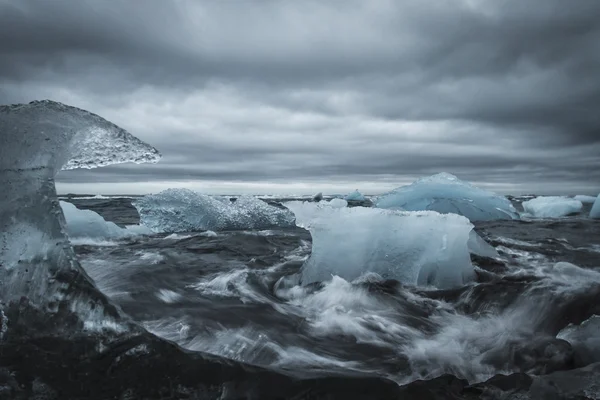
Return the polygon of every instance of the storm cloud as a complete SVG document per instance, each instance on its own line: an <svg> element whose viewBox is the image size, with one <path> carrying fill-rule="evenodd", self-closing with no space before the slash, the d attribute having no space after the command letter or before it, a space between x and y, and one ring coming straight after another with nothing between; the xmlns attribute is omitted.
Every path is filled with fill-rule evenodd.
<svg viewBox="0 0 600 400"><path fill-rule="evenodd" d="M157 165L123 165L88 171L70 171L59 174L59 191L118 193L143 193L181 185L209 192L310 193L360 189L371 194L395 187L424 175L445 171L502 193L597 193L600 189L600 19L599 0L465 0L426 2L419 0L328 1L243 1L148 0L142 3L128 0L0 0L0 103L19 103L48 98L89 110L111 120L159 149L165 158Z"/></svg>

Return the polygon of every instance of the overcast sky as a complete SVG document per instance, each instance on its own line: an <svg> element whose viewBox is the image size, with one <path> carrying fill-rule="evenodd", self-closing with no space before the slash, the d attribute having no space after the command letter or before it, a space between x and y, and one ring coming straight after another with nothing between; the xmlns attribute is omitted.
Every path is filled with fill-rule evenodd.
<svg viewBox="0 0 600 400"><path fill-rule="evenodd" d="M58 192L99 193L147 193L170 187L188 187L211 193L342 193L357 188L367 193L376 193L405 184L421 176L445 171L502 193L600 193L600 0L341 0L329 1L213 0L0 0L0 103L18 103L47 98L89 110L117 124L159 149L165 157L156 165L126 165L59 174Z"/></svg>

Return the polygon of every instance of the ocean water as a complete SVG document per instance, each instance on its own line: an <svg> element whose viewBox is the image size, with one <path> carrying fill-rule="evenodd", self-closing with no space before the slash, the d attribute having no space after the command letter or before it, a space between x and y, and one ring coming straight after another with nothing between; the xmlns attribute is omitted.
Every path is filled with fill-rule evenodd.
<svg viewBox="0 0 600 400"><path fill-rule="evenodd" d="M598 313L600 294L600 222L586 218L584 214L565 218L475 223L477 232L499 252L499 259L473 258L477 274L475 281L460 288L449 290L410 286L372 276L365 276L352 283L335 276L331 281L300 287L291 279L311 253L311 233L299 228L246 231L206 232L183 232L112 241L90 241L76 244L75 250L81 264L100 290L134 320L151 332L192 352L212 355L281 372L299 378L364 375L386 378L401 385L451 374L472 384L483 382L497 375L521 372L537 375L576 368L584 357L600 362L600 354L589 348L577 350L574 343L565 343L556 337ZM79 208L92 210L121 226L138 223L139 217L128 197L92 198L72 197L67 199ZM282 200L270 196L267 201L275 205ZM523 199L516 198L512 201L519 210Z"/></svg>

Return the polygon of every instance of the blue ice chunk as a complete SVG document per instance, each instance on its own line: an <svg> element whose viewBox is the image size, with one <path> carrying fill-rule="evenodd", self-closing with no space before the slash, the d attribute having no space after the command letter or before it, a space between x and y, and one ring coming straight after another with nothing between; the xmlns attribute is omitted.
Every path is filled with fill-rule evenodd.
<svg viewBox="0 0 600 400"><path fill-rule="evenodd" d="M444 214L453 213L465 216L472 221L483 221L503 219L519 219L519 215L509 200L492 192L481 189L461 180L449 173L441 173L417 180L410 185L398 188L380 197L376 203L376 207L387 209L399 209L409 211L436 211Z"/></svg>
<svg viewBox="0 0 600 400"><path fill-rule="evenodd" d="M345 200L348 201L365 201L366 199L367 198L363 195L357 190L354 191L346 196L345 195Z"/></svg>

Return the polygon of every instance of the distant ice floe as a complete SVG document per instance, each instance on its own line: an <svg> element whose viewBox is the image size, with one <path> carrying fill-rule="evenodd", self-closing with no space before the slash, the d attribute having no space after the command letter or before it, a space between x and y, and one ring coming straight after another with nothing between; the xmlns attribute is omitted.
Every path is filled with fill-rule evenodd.
<svg viewBox="0 0 600 400"><path fill-rule="evenodd" d="M188 189L169 189L154 195L148 195L133 202L140 215L141 224L148 227L156 232L190 232L202 230L209 230L216 231L242 229L265 229L275 227L289 227L294 226L294 218L292 213L285 209L280 209L252 196L241 196L233 202L222 198L216 198L198 193Z"/></svg>
<svg viewBox="0 0 600 400"><path fill-rule="evenodd" d="M600 219L600 193L599 195L595 201L592 208L590 212L590 216L591 218Z"/></svg>
<svg viewBox="0 0 600 400"><path fill-rule="evenodd" d="M410 185L398 188L379 197L376 202L376 207L386 209L396 209L408 211L435 211L446 214L453 213L467 217L470 221L482 221L502 219L519 219L519 215L510 201L506 198L476 187L466 182L459 180L456 176L446 173L442 173L420 179Z"/></svg>
<svg viewBox="0 0 600 400"><path fill-rule="evenodd" d="M367 200L366 197L357 190L355 190L355 191L345 196L345 200L348 201L365 201Z"/></svg>
<svg viewBox="0 0 600 400"><path fill-rule="evenodd" d="M468 244L473 226L466 218L455 214L442 215L436 212L403 212L362 207L350 208L336 208L321 204L295 201L284 204L295 213L297 226L310 230L313 242L312 253L302 268L301 279L304 285L319 281L328 281L335 274L350 282L367 273L376 273L385 278L396 279L406 284L419 285L429 285L445 288L459 286L472 279L474 273L470 258Z"/></svg>
<svg viewBox="0 0 600 400"><path fill-rule="evenodd" d="M59 201L66 221L66 229L71 241L75 244L79 244L106 245L107 241L113 239L123 239L141 235L149 235L154 233L151 230L143 226L135 225L128 226L127 228L122 228L112 222L106 220L94 211L78 209L76 206L68 202Z"/></svg>
<svg viewBox="0 0 600 400"><path fill-rule="evenodd" d="M569 215L580 213L583 206L581 201L572 198L560 196L541 196L522 203L525 212L530 214L535 217L542 218L557 218Z"/></svg>

